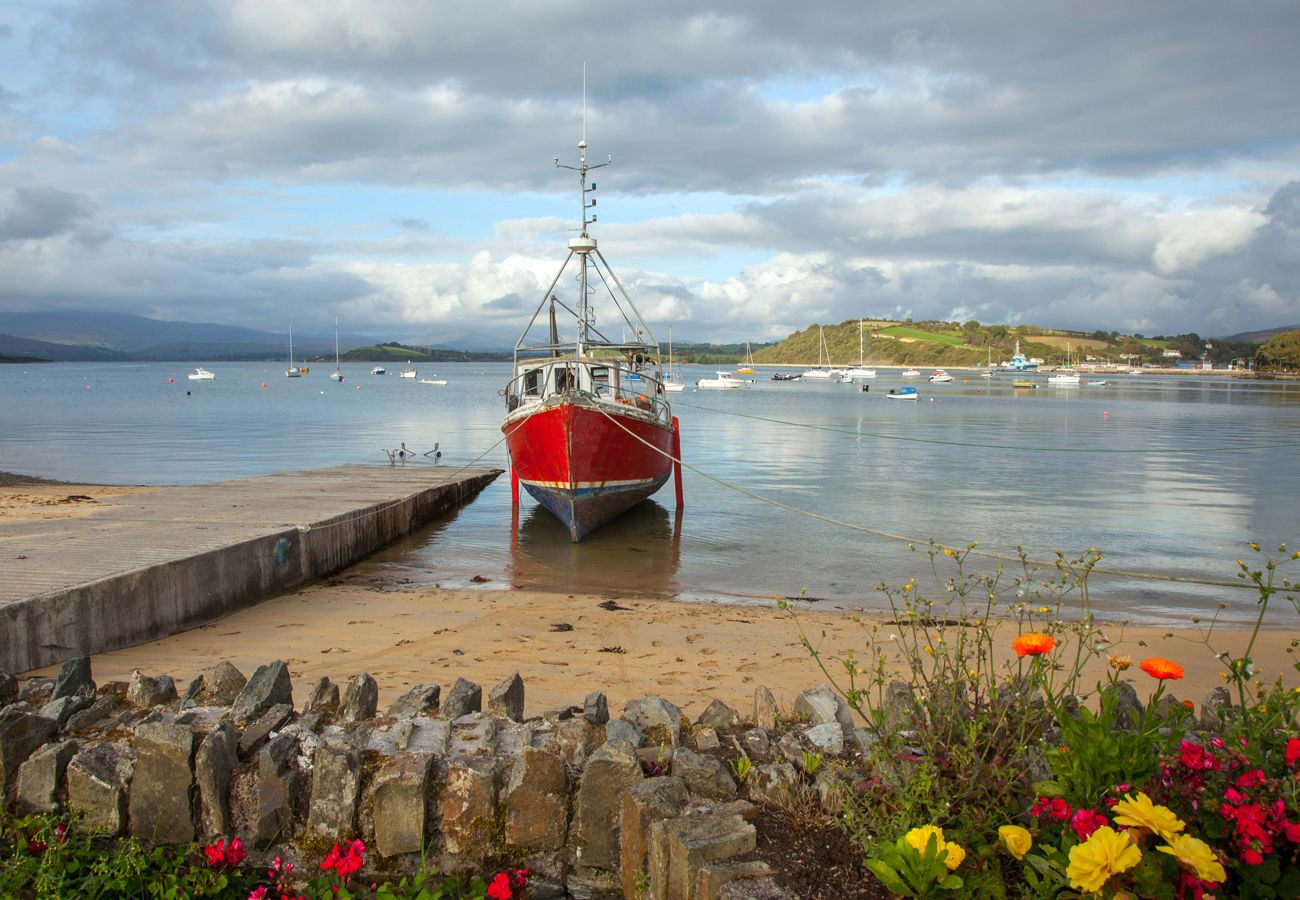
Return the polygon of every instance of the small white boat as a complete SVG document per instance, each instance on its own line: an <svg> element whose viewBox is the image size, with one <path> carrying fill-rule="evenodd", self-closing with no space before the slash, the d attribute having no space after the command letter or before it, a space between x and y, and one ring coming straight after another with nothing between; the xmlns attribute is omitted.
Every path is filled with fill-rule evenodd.
<svg viewBox="0 0 1300 900"><path fill-rule="evenodd" d="M886 395L887 399L902 400L910 400L914 401L918 399L918 392L915 387L907 386L902 386L895 389L890 389Z"/></svg>
<svg viewBox="0 0 1300 900"><path fill-rule="evenodd" d="M215 380L215 374L209 370L199 367L187 375L188 380L197 381L208 381Z"/></svg>
<svg viewBox="0 0 1300 900"><path fill-rule="evenodd" d="M930 383L951 383L954 379L952 375L941 369L937 369L930 375L928 379Z"/></svg>
<svg viewBox="0 0 1300 900"><path fill-rule="evenodd" d="M717 377L712 379L701 379L696 382L698 389L737 389L743 386L746 381L737 377L734 373L725 371L716 371Z"/></svg>
<svg viewBox="0 0 1300 900"><path fill-rule="evenodd" d="M1106 386L1108 382L1103 379L1090 379L1085 382L1085 386L1095 387Z"/></svg>
<svg viewBox="0 0 1300 900"><path fill-rule="evenodd" d="M920 376L919 370L911 369L907 369L901 373L901 377L906 378L915 378Z"/></svg>
<svg viewBox="0 0 1300 900"><path fill-rule="evenodd" d="M864 367L864 323L860 318L859 327L859 360L857 366L846 369L844 373L850 381L872 379L877 377L876 369Z"/></svg>
<svg viewBox="0 0 1300 900"><path fill-rule="evenodd" d="M1060 386L1079 386L1081 379L1078 373L1070 372L1057 372L1049 375L1047 379L1048 384Z"/></svg>
<svg viewBox="0 0 1300 900"><path fill-rule="evenodd" d="M408 367L399 373L399 378L406 379L413 379L417 378L418 374L417 370L410 366L410 362L408 359Z"/></svg>
<svg viewBox="0 0 1300 900"><path fill-rule="evenodd" d="M428 379L420 379L419 382L421 384L434 385L446 385L448 381L439 379L438 380Z"/></svg>
<svg viewBox="0 0 1300 900"><path fill-rule="evenodd" d="M292 325L289 325L289 366L285 372L286 377L293 378L298 378L303 376L307 370L294 365L293 358Z"/></svg>
<svg viewBox="0 0 1300 900"><path fill-rule="evenodd" d="M680 370L674 365L673 356L673 348L672 327L670 324L668 328L669 336L669 365L663 385L665 392L683 392L685 388L685 384L682 380Z"/></svg>
<svg viewBox="0 0 1300 900"><path fill-rule="evenodd" d="M336 338L335 342L336 356L336 364L335 371L330 374L329 379L334 382L341 383L346 379L341 370L339 359L338 319L336 316Z"/></svg>
<svg viewBox="0 0 1300 900"><path fill-rule="evenodd" d="M386 369L382 366L377 366L372 369L370 374L378 376L386 375Z"/></svg>
<svg viewBox="0 0 1300 900"><path fill-rule="evenodd" d="M808 370L802 373L804 378L821 379L837 378L842 374L842 370L827 367L830 363L822 326L819 325L819 360L816 368Z"/></svg>

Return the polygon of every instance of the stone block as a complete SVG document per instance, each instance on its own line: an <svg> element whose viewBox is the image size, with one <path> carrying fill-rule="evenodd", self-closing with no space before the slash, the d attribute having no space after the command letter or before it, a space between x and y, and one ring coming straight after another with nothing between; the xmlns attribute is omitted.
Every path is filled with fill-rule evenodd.
<svg viewBox="0 0 1300 900"><path fill-rule="evenodd" d="M803 731L803 739L819 752L837 755L842 753L844 749L844 731L838 722L822 724L810 727Z"/></svg>
<svg viewBox="0 0 1300 900"><path fill-rule="evenodd" d="M752 759L764 758L771 753L771 742L767 730L763 728L755 728L745 731L740 737L740 743L745 753Z"/></svg>
<svg viewBox="0 0 1300 900"><path fill-rule="evenodd" d="M93 696L96 687L91 675L91 666L89 657L79 657L65 661L60 667L55 680L51 701L74 696Z"/></svg>
<svg viewBox="0 0 1300 900"><path fill-rule="evenodd" d="M92 702L87 696L80 694L71 694L54 699L45 704L40 711L40 715L53 720L59 728L63 728L68 720L77 713L89 707Z"/></svg>
<svg viewBox="0 0 1300 900"><path fill-rule="evenodd" d="M18 698L19 688L18 682L14 675L5 671L0 671L0 707L13 702Z"/></svg>
<svg viewBox="0 0 1300 900"><path fill-rule="evenodd" d="M389 857L403 853L418 853L423 849L426 819L426 796L429 786L433 757L426 754L402 754L390 758L376 775L372 787L375 849L382 856Z"/></svg>
<svg viewBox="0 0 1300 900"><path fill-rule="evenodd" d="M643 742L643 736L640 730L633 724L622 719L608 721L605 725L604 730L606 741L624 741L630 743L634 747L640 747Z"/></svg>
<svg viewBox="0 0 1300 900"><path fill-rule="evenodd" d="M645 779L633 785L623 792L620 813L621 840L620 845L620 877L625 897L636 897L642 881L649 877L648 867L651 828L654 823L677 817L690 801L685 783L679 778L665 776Z"/></svg>
<svg viewBox="0 0 1300 900"><path fill-rule="evenodd" d="M294 802L301 779L296 765L298 749L298 742L292 735L282 734L268 742L258 753L256 760L256 793L257 797L256 816L253 825L253 841L256 848L265 849L288 839L293 832Z"/></svg>
<svg viewBox="0 0 1300 900"><path fill-rule="evenodd" d="M750 771L746 782L750 799L756 802L782 806L790 805L796 798L800 779L797 770L788 761L754 766Z"/></svg>
<svg viewBox="0 0 1300 900"><path fill-rule="evenodd" d="M619 824L622 791L643 779L641 766L631 745L620 740L603 745L591 755L582 774L575 798L573 823L575 862L581 866L612 869L619 863Z"/></svg>
<svg viewBox="0 0 1300 900"><path fill-rule="evenodd" d="M504 841L509 846L541 851L560 849L564 844L567 831L568 799L568 778L563 761L558 754L538 749L525 747L517 757L504 793Z"/></svg>
<svg viewBox="0 0 1300 900"><path fill-rule="evenodd" d="M494 759L482 757L455 757L448 761L446 781L442 794L440 822L445 848L448 853L463 855L476 860L482 860L494 852L500 844L497 810L497 785Z"/></svg>
<svg viewBox="0 0 1300 900"><path fill-rule="evenodd" d="M584 768L590 754L600 743L604 743L605 735L603 730L598 730L588 725L585 718L574 718L557 723L554 735L554 746L569 767L576 770Z"/></svg>
<svg viewBox="0 0 1300 900"><path fill-rule="evenodd" d="M781 885L771 876L752 879L734 880L722 885L719 890L717 900L801 900L801 898Z"/></svg>
<svg viewBox="0 0 1300 900"><path fill-rule="evenodd" d="M134 775L129 794L129 822L131 833L138 838L154 843L169 844L187 843L195 839L193 812L194 780L193 763L197 740L191 727L159 722L146 722L136 727L134 744L136 755Z"/></svg>
<svg viewBox="0 0 1300 900"><path fill-rule="evenodd" d="M388 707L386 715L396 717L406 717L429 716L437 715L439 710L441 690L438 684L428 683L416 685L408 690Z"/></svg>
<svg viewBox="0 0 1300 900"><path fill-rule="evenodd" d="M239 738L238 750L241 757L248 758L260 748L262 744L287 723L292 715L292 707L288 704L277 704L264 712L253 722L245 728Z"/></svg>
<svg viewBox="0 0 1300 900"><path fill-rule="evenodd" d="M705 725L697 725L692 730L692 740L697 751L717 750L721 745L717 732L713 727Z"/></svg>
<svg viewBox="0 0 1300 900"><path fill-rule="evenodd" d="M601 692L590 692L584 700L583 716L588 723L597 726L605 725L609 720L608 702L606 696Z"/></svg>
<svg viewBox="0 0 1300 900"><path fill-rule="evenodd" d="M630 701L625 705L622 718L636 726L649 742L656 743L669 743L675 747L680 739L680 731L683 718L680 708L660 697L651 696Z"/></svg>
<svg viewBox="0 0 1300 900"><path fill-rule="evenodd" d="M440 715L445 718L453 720L474 712L482 712L482 688L478 685L458 677L443 702Z"/></svg>
<svg viewBox="0 0 1300 900"><path fill-rule="evenodd" d="M340 702L340 692L338 686L332 682L328 677L322 676L315 683L308 695L304 709L311 712L326 712L336 710Z"/></svg>
<svg viewBox="0 0 1300 900"><path fill-rule="evenodd" d="M31 754L19 767L16 778L14 808L20 815L55 813L58 809L66 767L78 749L77 742L70 740L44 745Z"/></svg>
<svg viewBox="0 0 1300 900"><path fill-rule="evenodd" d="M7 706L0 710L0 802L6 797L19 767L37 748L51 739L56 733L57 723L53 720L16 706Z"/></svg>
<svg viewBox="0 0 1300 900"><path fill-rule="evenodd" d="M801 692L796 698L794 705L794 714L807 717L810 723L814 725L829 723L837 723L847 732L854 728L851 711L846 702L829 685L821 685L816 688Z"/></svg>
<svg viewBox="0 0 1300 900"><path fill-rule="evenodd" d="M696 900L701 868L707 864L752 851L756 848L756 829L738 815L713 816L705 815L684 817L665 822L664 832L667 861L667 886L663 896L677 900Z"/></svg>
<svg viewBox="0 0 1300 900"><path fill-rule="evenodd" d="M434 719L422 716L409 719L399 719L393 727L395 749L400 752L429 753L439 756L446 756L451 730L450 723L442 719Z"/></svg>
<svg viewBox="0 0 1300 900"><path fill-rule="evenodd" d="M313 753L314 776L307 823L307 831L329 838L351 838L356 832L356 816L360 790L361 772L358 755L350 747L322 744Z"/></svg>
<svg viewBox="0 0 1300 900"><path fill-rule="evenodd" d="M288 668L284 661L278 660L271 663L259 666L237 697L231 709L232 718L237 722L251 721L258 718L274 706L281 704L293 705L291 680Z"/></svg>
<svg viewBox="0 0 1300 900"><path fill-rule="evenodd" d="M232 771L238 762L237 741L234 730L229 724L224 723L202 738L195 754L195 780L199 795L199 813L198 820L200 835L208 837L222 837L230 835L233 830L228 797Z"/></svg>
<svg viewBox="0 0 1300 900"><path fill-rule="evenodd" d="M86 825L103 829L114 835L122 833L126 828L128 809L127 798L134 771L134 753L126 744L99 744L77 753L69 763L66 772L69 807L82 811Z"/></svg>
<svg viewBox="0 0 1300 900"><path fill-rule="evenodd" d="M80 734L106 719L119 710L119 700L115 697L102 697L95 701L88 707L72 714L66 721L64 727L66 732L73 734Z"/></svg>
<svg viewBox="0 0 1300 900"><path fill-rule="evenodd" d="M338 721L345 723L357 723L373 717L377 711L378 687L376 680L368 673L351 676L344 691L338 712Z"/></svg>
<svg viewBox="0 0 1300 900"><path fill-rule="evenodd" d="M177 699L176 685L170 675L151 677L143 674L137 669L132 674L126 693L126 701L137 708L146 708L168 704Z"/></svg>
<svg viewBox="0 0 1300 900"><path fill-rule="evenodd" d="M452 721L448 750L450 756L470 756L491 755L496 748L499 727L497 720L474 713Z"/></svg>
<svg viewBox="0 0 1300 900"><path fill-rule="evenodd" d="M524 716L525 690L524 682L517 672L493 688L489 694L488 709L488 714L520 723Z"/></svg>
<svg viewBox="0 0 1300 900"><path fill-rule="evenodd" d="M770 690L765 686L760 685L755 689L753 722L758 727L770 730L775 728L776 718L778 711L776 701Z"/></svg>
<svg viewBox="0 0 1300 900"><path fill-rule="evenodd" d="M709 726L720 732L738 726L741 720L740 714L736 709L717 699L713 699L710 704L697 718L696 723L702 725Z"/></svg>
<svg viewBox="0 0 1300 900"><path fill-rule="evenodd" d="M752 880L770 877L772 873L771 867L760 859L740 862L721 862L709 863L701 866L695 888L695 896L701 900L714 900L719 897L724 885L739 881Z"/></svg>
<svg viewBox="0 0 1300 900"><path fill-rule="evenodd" d="M248 680L238 668L228 661L223 661L214 666L201 672L199 676L202 680L201 688L194 698L201 703L228 706L235 702L246 685Z"/></svg>
<svg viewBox="0 0 1300 900"><path fill-rule="evenodd" d="M716 758L700 754L680 746L674 751L672 763L672 774L684 781L691 793L710 799L726 799L736 793L736 783L724 764Z"/></svg>

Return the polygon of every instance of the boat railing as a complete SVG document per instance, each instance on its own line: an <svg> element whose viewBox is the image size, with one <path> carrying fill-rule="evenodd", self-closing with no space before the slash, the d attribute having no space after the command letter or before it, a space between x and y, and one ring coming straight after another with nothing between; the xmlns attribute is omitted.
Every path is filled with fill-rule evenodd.
<svg viewBox="0 0 1300 900"><path fill-rule="evenodd" d="M604 382L597 384L595 390L580 385L575 369L580 365L591 367L599 364L592 362L578 364L568 361L557 366L566 373L563 386L558 388L544 383L544 370L532 369L516 374L499 393L505 397L508 413L516 410L527 400L543 402L549 398L567 395L592 401L630 406L653 414L656 419L667 422L671 419L670 407L666 399L662 380L652 371L636 372L640 389L630 384L617 383L612 385ZM536 387L529 384L530 376L536 376Z"/></svg>

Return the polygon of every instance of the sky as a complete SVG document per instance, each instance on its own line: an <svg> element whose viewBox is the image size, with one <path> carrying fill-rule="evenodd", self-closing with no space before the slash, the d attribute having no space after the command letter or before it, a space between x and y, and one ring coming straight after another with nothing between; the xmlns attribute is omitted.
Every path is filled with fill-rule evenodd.
<svg viewBox="0 0 1300 900"><path fill-rule="evenodd" d="M1300 323L1300 7L1294 0L1062 3L1025 0L651 2L344 0L8 0L0 6L0 310L106 310L272 330L343 328L392 340L513 342L554 276L580 221L576 178L552 162L574 164L583 127L583 63L587 64L586 133L591 161L615 160L596 176L599 247L659 337L670 323L678 340L775 341L810 325L863 317L949 320L1133 333L1222 335Z"/></svg>

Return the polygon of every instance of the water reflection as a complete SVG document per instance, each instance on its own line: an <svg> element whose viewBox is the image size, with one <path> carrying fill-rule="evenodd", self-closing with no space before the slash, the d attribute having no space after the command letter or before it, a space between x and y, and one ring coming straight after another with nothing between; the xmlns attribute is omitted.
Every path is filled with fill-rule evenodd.
<svg viewBox="0 0 1300 900"><path fill-rule="evenodd" d="M539 506L528 507L521 518L517 507L512 521L508 575L512 588L582 593L609 591L624 595L662 597L676 596L680 589L677 579L681 549L681 513L673 517L663 506L646 499L575 545L564 526L555 516Z"/></svg>

